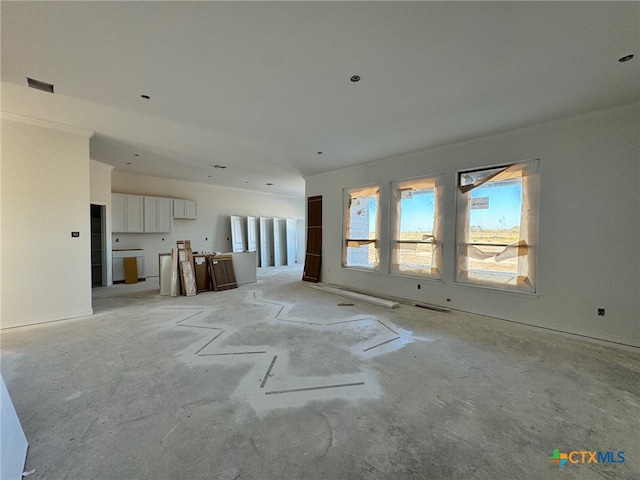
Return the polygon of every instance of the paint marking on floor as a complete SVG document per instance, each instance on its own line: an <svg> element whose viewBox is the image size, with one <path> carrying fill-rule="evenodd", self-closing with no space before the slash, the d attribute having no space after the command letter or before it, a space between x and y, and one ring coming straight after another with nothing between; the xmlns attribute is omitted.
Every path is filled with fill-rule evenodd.
<svg viewBox="0 0 640 480"><path fill-rule="evenodd" d="M363 352L365 352L381 346L391 342L397 340L401 338L400 336L393 338L363 350Z"/></svg>
<svg viewBox="0 0 640 480"><path fill-rule="evenodd" d="M260 388L264 388L270 375L272 369L277 359L277 355L275 355L272 360L270 365L264 377L260 386Z"/></svg>
<svg viewBox="0 0 640 480"><path fill-rule="evenodd" d="M356 382L352 383L340 384L335 385L323 386L309 387L293 389L283 390L277 391L265 392L265 395L269 395L289 393L317 390L337 388L364 385L364 382Z"/></svg>

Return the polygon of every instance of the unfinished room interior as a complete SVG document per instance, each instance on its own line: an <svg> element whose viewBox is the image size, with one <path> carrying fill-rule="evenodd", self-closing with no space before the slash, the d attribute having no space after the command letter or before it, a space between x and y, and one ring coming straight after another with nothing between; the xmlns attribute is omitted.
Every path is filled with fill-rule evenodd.
<svg viewBox="0 0 640 480"><path fill-rule="evenodd" d="M463 479L640 479L640 2L306 2L88 2L1 1L0 311L1 371L0 479L218 479L222 480Z"/></svg>

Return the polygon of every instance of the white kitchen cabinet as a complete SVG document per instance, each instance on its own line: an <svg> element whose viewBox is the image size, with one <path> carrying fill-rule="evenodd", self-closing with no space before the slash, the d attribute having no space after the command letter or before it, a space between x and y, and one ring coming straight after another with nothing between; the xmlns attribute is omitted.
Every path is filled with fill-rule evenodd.
<svg viewBox="0 0 640 480"><path fill-rule="evenodd" d="M144 196L144 232L151 233L164 233L171 232L172 228L172 198L152 197Z"/></svg>
<svg viewBox="0 0 640 480"><path fill-rule="evenodd" d="M127 214L126 205L126 195L122 194L112 194L112 232L116 233L126 232L126 218Z"/></svg>
<svg viewBox="0 0 640 480"><path fill-rule="evenodd" d="M158 232L172 232L172 211L173 203L171 198L158 198Z"/></svg>
<svg viewBox="0 0 640 480"><path fill-rule="evenodd" d="M143 197L138 195L112 194L112 233L136 233L144 231L144 212Z"/></svg>
<svg viewBox="0 0 640 480"><path fill-rule="evenodd" d="M197 219L197 202L188 200L178 199L173 199L173 218L182 219Z"/></svg>

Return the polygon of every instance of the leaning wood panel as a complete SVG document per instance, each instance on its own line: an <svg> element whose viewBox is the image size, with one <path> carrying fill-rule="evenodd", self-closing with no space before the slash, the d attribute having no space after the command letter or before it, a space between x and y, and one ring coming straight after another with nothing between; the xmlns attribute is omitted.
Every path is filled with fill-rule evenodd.
<svg viewBox="0 0 640 480"><path fill-rule="evenodd" d="M305 266L302 279L308 281L317 283L320 279L321 256L322 246L322 196L315 196L307 198L307 247L305 257Z"/></svg>
<svg viewBox="0 0 640 480"><path fill-rule="evenodd" d="M187 296L195 296L197 292L196 282L192 264L190 260L180 262L181 272L181 276L183 287L184 294Z"/></svg>
<svg viewBox="0 0 640 480"><path fill-rule="evenodd" d="M233 264L233 260L231 256L209 256L209 262L212 279L213 289L215 291L219 291L237 288L237 283Z"/></svg>
<svg viewBox="0 0 640 480"><path fill-rule="evenodd" d="M195 273L196 284L198 293L212 290L211 281L207 259L207 255L199 254L194 254L193 257L194 261Z"/></svg>
<svg viewBox="0 0 640 480"><path fill-rule="evenodd" d="M129 284L138 283L137 260L137 258L133 257L126 257L124 260L125 284Z"/></svg>

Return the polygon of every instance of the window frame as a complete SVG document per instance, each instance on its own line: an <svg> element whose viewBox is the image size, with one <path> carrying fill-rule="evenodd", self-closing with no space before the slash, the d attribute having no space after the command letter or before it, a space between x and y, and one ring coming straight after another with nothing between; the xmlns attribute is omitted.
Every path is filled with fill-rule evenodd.
<svg viewBox="0 0 640 480"><path fill-rule="evenodd" d="M473 286L527 294L537 294L538 225L539 221L540 177L540 159L530 160L498 165L461 170L456 173L456 217L455 236L456 240L455 259L454 284ZM470 242L471 191L487 183L509 179L520 178L522 187L519 232L519 241L509 244ZM509 279L495 272L474 272L470 267L470 258L488 259L492 257L498 262L508 259L517 258L517 273ZM469 173L486 171L495 170L486 177L477 180L467 185L462 184L462 176ZM490 246L503 247L502 251L493 254L482 252L477 247Z"/></svg>
<svg viewBox="0 0 640 480"><path fill-rule="evenodd" d="M365 271L376 272L380 272L380 248L381 238L380 231L381 203L380 198L381 184L373 184L357 187L343 188L343 225L342 260L341 265L343 268L356 269L361 269ZM351 202L353 198L368 197L374 195L376 196L375 239L353 238L348 237L350 226L350 214ZM375 251L373 266L347 264L349 249L354 247L349 243L358 243L362 245L369 244L373 244Z"/></svg>
<svg viewBox="0 0 640 480"><path fill-rule="evenodd" d="M444 218L443 212L444 196L444 173L434 175L425 175L391 182L390 191L390 204L389 253L389 274L413 277L442 281ZM409 190L424 190L432 188L434 197L433 226L429 240L399 240L402 217L401 201L403 192ZM418 245L432 244L432 252L431 263L428 269L419 267L402 269L402 265L398 260L399 254L402 249L400 245Z"/></svg>

